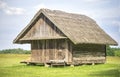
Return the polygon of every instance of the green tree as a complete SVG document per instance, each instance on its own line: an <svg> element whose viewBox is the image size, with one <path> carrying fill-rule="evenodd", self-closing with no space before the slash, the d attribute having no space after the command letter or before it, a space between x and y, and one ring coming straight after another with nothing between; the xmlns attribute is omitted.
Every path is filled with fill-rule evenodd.
<svg viewBox="0 0 120 77"><path fill-rule="evenodd" d="M3 54L28 54L32 53L28 50L24 50L20 48L16 49L10 49L0 50L0 53Z"/></svg>
<svg viewBox="0 0 120 77"><path fill-rule="evenodd" d="M118 51L115 51L115 56L116 56L120 57L120 50L116 50Z"/></svg>
<svg viewBox="0 0 120 77"><path fill-rule="evenodd" d="M108 56L114 56L114 52L110 46L108 46L106 47L107 55Z"/></svg>

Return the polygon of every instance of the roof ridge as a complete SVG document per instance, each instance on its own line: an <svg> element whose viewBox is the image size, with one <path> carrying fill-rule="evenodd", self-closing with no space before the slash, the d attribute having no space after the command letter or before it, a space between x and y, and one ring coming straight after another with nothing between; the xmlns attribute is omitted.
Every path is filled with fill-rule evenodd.
<svg viewBox="0 0 120 77"><path fill-rule="evenodd" d="M63 11L59 10L51 10L46 8L43 8L39 10L46 13L47 11L47 14L51 16L55 16L67 18L76 19L81 19L86 18L86 19L95 23L97 22L93 20L95 19L93 19L83 14L73 13Z"/></svg>

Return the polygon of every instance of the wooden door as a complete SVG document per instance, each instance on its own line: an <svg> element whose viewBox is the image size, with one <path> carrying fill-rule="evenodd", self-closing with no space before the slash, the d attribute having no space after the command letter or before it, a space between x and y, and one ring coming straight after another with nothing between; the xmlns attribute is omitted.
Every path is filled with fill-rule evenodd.
<svg viewBox="0 0 120 77"><path fill-rule="evenodd" d="M57 53L56 53L58 61L59 60L65 60L66 58L66 51L65 40L58 40L57 43Z"/></svg>

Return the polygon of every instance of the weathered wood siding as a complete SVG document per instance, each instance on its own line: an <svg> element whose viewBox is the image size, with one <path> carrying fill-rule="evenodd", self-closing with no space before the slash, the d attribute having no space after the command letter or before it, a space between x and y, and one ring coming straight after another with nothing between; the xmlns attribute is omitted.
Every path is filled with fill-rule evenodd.
<svg viewBox="0 0 120 77"><path fill-rule="evenodd" d="M73 48L74 46L73 51L73 62L77 64L88 63L104 63L105 62L106 54L106 46L105 45L101 45L87 44L81 44L79 45L74 45Z"/></svg>
<svg viewBox="0 0 120 77"><path fill-rule="evenodd" d="M36 22L26 34L25 36L24 34L24 38L23 36L22 40L27 39L45 39L56 38L60 38L65 36L51 21L48 20L50 19L48 19L43 15L41 14L39 18Z"/></svg>
<svg viewBox="0 0 120 77"><path fill-rule="evenodd" d="M32 41L31 45L31 49L32 53L31 56L31 60L34 62L45 63L50 61L51 60L64 60L68 63L70 63L72 60L72 56L71 51L72 53L71 48L71 44L68 45L68 41L66 39L62 39L60 40L46 40L36 41Z"/></svg>

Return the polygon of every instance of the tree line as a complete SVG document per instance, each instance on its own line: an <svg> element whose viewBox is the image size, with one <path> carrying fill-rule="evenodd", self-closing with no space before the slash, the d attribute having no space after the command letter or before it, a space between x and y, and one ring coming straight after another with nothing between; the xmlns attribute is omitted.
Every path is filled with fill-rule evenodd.
<svg viewBox="0 0 120 77"><path fill-rule="evenodd" d="M32 52L30 50L26 50L19 48L15 49L10 49L0 50L0 54L30 54Z"/></svg>
<svg viewBox="0 0 120 77"><path fill-rule="evenodd" d="M107 46L106 50L107 56L116 56L120 57L120 48L113 48L109 46Z"/></svg>
<svg viewBox="0 0 120 77"><path fill-rule="evenodd" d="M0 50L0 54L30 54L32 52L30 50L26 50L19 48L15 49L10 49ZM120 58L120 48L113 48L109 46L107 46L106 50L107 56L119 56Z"/></svg>

